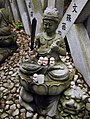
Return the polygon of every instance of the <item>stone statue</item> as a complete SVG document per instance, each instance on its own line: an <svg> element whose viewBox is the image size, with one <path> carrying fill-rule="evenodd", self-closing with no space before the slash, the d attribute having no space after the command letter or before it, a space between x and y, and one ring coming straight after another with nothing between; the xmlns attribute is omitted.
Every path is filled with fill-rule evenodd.
<svg viewBox="0 0 90 119"><path fill-rule="evenodd" d="M78 85L77 87L74 81L71 81L70 87L64 92L63 97L62 95L60 99L59 102L60 100L58 107L59 112L60 111L59 115L60 117L58 118L63 119L83 119L85 115L85 113L86 105L85 105L87 101L88 97L88 96Z"/></svg>
<svg viewBox="0 0 90 119"><path fill-rule="evenodd" d="M59 23L59 19L58 12L56 8L46 8L45 12L44 10L43 22L43 26L44 32L40 33L37 35L36 36L34 45L34 49L32 52L31 57L34 57L29 61L25 62L20 66L19 73L18 73L22 87L20 94L20 99L22 103L25 107L26 105L27 110L36 111L41 114L43 115L47 115L51 117L53 117L57 115L57 106L59 99L60 95L69 85L72 78L72 77L69 72L68 69L65 64L61 61L60 56L60 55L65 56L66 54L66 49L64 41L56 31L57 28ZM27 104L25 105L25 101Z"/></svg>
<svg viewBox="0 0 90 119"><path fill-rule="evenodd" d="M0 0L0 63L1 63L10 55L17 49L16 41L17 37L15 33L11 31L10 25L9 24L11 23L9 14L6 8L5 7L5 1L4 0Z"/></svg>

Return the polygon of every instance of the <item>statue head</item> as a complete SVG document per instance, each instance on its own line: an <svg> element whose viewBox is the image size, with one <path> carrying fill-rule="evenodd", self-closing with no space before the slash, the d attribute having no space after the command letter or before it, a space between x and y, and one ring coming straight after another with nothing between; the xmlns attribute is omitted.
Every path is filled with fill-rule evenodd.
<svg viewBox="0 0 90 119"><path fill-rule="evenodd" d="M58 26L59 22L59 17L58 12L56 8L48 8L48 6L44 12L43 17L43 27L46 33L47 32L48 34L52 33L56 33L55 32Z"/></svg>
<svg viewBox="0 0 90 119"><path fill-rule="evenodd" d="M5 6L5 0L0 0L0 8L4 8Z"/></svg>
<svg viewBox="0 0 90 119"><path fill-rule="evenodd" d="M45 19L52 20L58 22L59 22L59 13L57 9L58 8L48 8L48 6L44 12L43 16L43 20L47 20Z"/></svg>

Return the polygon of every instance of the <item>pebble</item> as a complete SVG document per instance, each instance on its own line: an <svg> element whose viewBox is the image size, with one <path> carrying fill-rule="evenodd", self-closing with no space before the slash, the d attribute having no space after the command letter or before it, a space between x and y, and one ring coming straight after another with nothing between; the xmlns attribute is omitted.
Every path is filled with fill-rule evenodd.
<svg viewBox="0 0 90 119"><path fill-rule="evenodd" d="M14 117L10 116L9 119L14 119Z"/></svg>
<svg viewBox="0 0 90 119"><path fill-rule="evenodd" d="M88 103L86 104L86 108L90 113L90 103Z"/></svg>
<svg viewBox="0 0 90 119"><path fill-rule="evenodd" d="M10 89L12 89L14 87L14 83L10 83L9 88Z"/></svg>
<svg viewBox="0 0 90 119"><path fill-rule="evenodd" d="M32 119L37 119L38 114L36 113L33 117Z"/></svg>
<svg viewBox="0 0 90 119"><path fill-rule="evenodd" d="M3 109L0 109L0 113L4 112L3 111Z"/></svg>
<svg viewBox="0 0 90 119"><path fill-rule="evenodd" d="M1 119L3 119L9 115L7 113L3 113L1 116Z"/></svg>
<svg viewBox="0 0 90 119"><path fill-rule="evenodd" d="M15 110L16 108L16 104L14 104L10 106L11 111L12 110Z"/></svg>
<svg viewBox="0 0 90 119"><path fill-rule="evenodd" d="M89 96L90 95L90 91L88 91Z"/></svg>
<svg viewBox="0 0 90 119"><path fill-rule="evenodd" d="M6 89L7 87L8 89L9 85L8 83L4 83L3 85Z"/></svg>
<svg viewBox="0 0 90 119"><path fill-rule="evenodd" d="M3 96L4 99L8 98L6 97L8 96Z"/></svg>
<svg viewBox="0 0 90 119"><path fill-rule="evenodd" d="M21 109L20 111L21 113L27 111L25 109Z"/></svg>
<svg viewBox="0 0 90 119"><path fill-rule="evenodd" d="M5 110L8 110L9 109L9 105L6 105L5 108Z"/></svg>
<svg viewBox="0 0 90 119"><path fill-rule="evenodd" d="M9 75L12 75L13 73L13 71L11 71L10 70Z"/></svg>
<svg viewBox="0 0 90 119"><path fill-rule="evenodd" d="M20 104L17 104L17 108L20 109L21 105L20 107ZM25 109L24 108L24 110L25 110Z"/></svg>
<svg viewBox="0 0 90 119"><path fill-rule="evenodd" d="M26 119L26 114L22 112L20 115L20 119Z"/></svg>
<svg viewBox="0 0 90 119"><path fill-rule="evenodd" d="M73 66L71 65L68 66L69 69L73 69Z"/></svg>
<svg viewBox="0 0 90 119"><path fill-rule="evenodd" d="M6 101L6 104L10 104L9 105L13 104L13 101Z"/></svg>
<svg viewBox="0 0 90 119"><path fill-rule="evenodd" d="M46 119L52 119L52 118L47 116Z"/></svg>
<svg viewBox="0 0 90 119"><path fill-rule="evenodd" d="M6 90L3 90L3 94L4 93L8 92L8 89L4 89Z"/></svg>
<svg viewBox="0 0 90 119"><path fill-rule="evenodd" d="M80 84L77 85L82 89L84 87Z"/></svg>
<svg viewBox="0 0 90 119"><path fill-rule="evenodd" d="M66 59L69 60L71 58L68 56L66 56Z"/></svg>
<svg viewBox="0 0 90 119"><path fill-rule="evenodd" d="M46 119L42 116L40 116L39 119Z"/></svg>
<svg viewBox="0 0 90 119"><path fill-rule="evenodd" d="M78 84L82 84L82 82L79 78L77 81Z"/></svg>
<svg viewBox="0 0 90 119"><path fill-rule="evenodd" d="M12 116L16 116L19 115L19 109L16 109L12 114Z"/></svg>
<svg viewBox="0 0 90 119"><path fill-rule="evenodd" d="M0 87L0 91L2 91L6 89L4 87Z"/></svg>
<svg viewBox="0 0 90 119"><path fill-rule="evenodd" d="M31 118L33 115L33 113L29 112L27 112L26 115L27 118Z"/></svg>
<svg viewBox="0 0 90 119"><path fill-rule="evenodd" d="M11 93L15 93L16 91L16 87L14 87L11 91Z"/></svg>
<svg viewBox="0 0 90 119"><path fill-rule="evenodd" d="M11 111L10 109L6 111L9 115L12 115L12 109Z"/></svg>

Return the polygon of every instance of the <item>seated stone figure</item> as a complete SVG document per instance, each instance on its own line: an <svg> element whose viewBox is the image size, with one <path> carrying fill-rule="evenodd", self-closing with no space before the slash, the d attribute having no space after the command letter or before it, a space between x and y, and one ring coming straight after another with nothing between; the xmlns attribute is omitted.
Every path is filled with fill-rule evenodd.
<svg viewBox="0 0 90 119"><path fill-rule="evenodd" d="M36 53L36 57L35 55L33 62L32 60L32 64L29 62L23 64L22 67L22 71L25 70L25 72L26 72L32 75L33 73L37 73L38 72L44 74L45 74L46 71L48 72L49 76L54 75L52 76L56 75L57 78L56 79L59 80L58 78L63 78L63 79L68 77L68 70L64 63L61 61L60 56L60 55L65 56L66 54L66 48L64 40L62 39L58 33L56 33L56 30L58 26L59 22L58 12L55 8L53 9L47 8L44 13L43 22L43 24L44 32L37 34L35 41L35 45L34 52ZM48 59L48 68L46 69L46 67L42 65L38 65L38 61L40 57L47 57ZM55 64L52 66L49 65L50 63L50 59L52 56L55 60Z"/></svg>
<svg viewBox="0 0 90 119"><path fill-rule="evenodd" d="M33 110L38 112L44 115L47 115L52 117L56 115L57 115L57 105L59 98L60 94L64 91L63 90L67 88L70 82L70 79L68 70L65 64L61 61L60 56L61 54L62 56L66 55L66 49L64 41L56 31L57 28L59 23L59 19L58 12L56 8L46 8L46 10L44 12L43 20L43 24L44 32L40 33L36 36L35 41L33 53L35 53L35 54L31 61L24 62L20 67L19 74L21 84L23 87L20 94L21 98L24 102L29 103L27 104L32 107L30 107L31 112L33 107ZM26 108L28 107L27 105ZM28 96L28 100L27 98Z"/></svg>
<svg viewBox="0 0 90 119"><path fill-rule="evenodd" d="M15 51L17 47L16 43L16 39L17 37L15 33L13 31L12 33L9 25L10 21L10 17L8 11L6 10L4 0L0 0L0 63L1 63L10 55Z"/></svg>

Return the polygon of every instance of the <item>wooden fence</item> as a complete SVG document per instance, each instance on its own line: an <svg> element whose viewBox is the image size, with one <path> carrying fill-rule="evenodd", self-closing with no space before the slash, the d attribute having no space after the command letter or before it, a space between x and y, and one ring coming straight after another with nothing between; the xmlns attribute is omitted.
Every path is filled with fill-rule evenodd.
<svg viewBox="0 0 90 119"><path fill-rule="evenodd" d="M52 6L57 8L59 12L60 17L62 18L63 12L64 0L7 0L6 4L6 8L7 6L12 17L15 22L20 21L22 22L26 33L30 35L31 33L31 27L32 19L35 17L37 20L37 26L36 33L38 33L41 29L41 21L44 9L48 6Z"/></svg>

